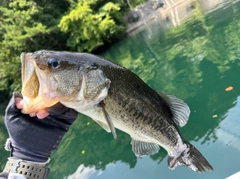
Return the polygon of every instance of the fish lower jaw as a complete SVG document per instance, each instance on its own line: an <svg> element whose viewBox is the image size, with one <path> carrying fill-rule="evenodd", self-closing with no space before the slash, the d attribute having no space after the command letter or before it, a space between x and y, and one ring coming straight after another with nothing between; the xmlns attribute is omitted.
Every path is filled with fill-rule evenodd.
<svg viewBox="0 0 240 179"><path fill-rule="evenodd" d="M27 98L23 96L23 102L22 100L23 107L21 111L24 115L25 114L35 113L39 111L47 108L52 106L58 102L58 101L50 99L43 98L38 96L37 98L31 99Z"/></svg>

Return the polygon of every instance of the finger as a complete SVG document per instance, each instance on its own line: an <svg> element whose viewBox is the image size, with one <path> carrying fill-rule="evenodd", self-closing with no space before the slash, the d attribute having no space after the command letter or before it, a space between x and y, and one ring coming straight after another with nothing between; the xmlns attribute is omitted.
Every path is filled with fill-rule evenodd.
<svg viewBox="0 0 240 179"><path fill-rule="evenodd" d="M37 112L31 112L33 113L29 113L29 114L31 117L35 117L37 114Z"/></svg>
<svg viewBox="0 0 240 179"><path fill-rule="evenodd" d="M44 109L39 111L38 110L37 114L36 114L39 119L42 119L48 116L49 114L47 109Z"/></svg>
<svg viewBox="0 0 240 179"><path fill-rule="evenodd" d="M23 102L22 98L16 97L15 100L16 107L19 109L22 109L23 107Z"/></svg>

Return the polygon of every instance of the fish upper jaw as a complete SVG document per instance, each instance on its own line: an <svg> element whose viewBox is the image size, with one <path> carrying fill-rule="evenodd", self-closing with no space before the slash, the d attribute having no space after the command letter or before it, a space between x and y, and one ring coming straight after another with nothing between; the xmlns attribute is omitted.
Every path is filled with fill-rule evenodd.
<svg viewBox="0 0 240 179"><path fill-rule="evenodd" d="M22 70L22 88L23 102L23 106L22 113L27 114L35 112L51 106L59 102L55 99L49 99L39 95L39 82L38 77L36 73L36 63L33 56L33 53L24 53L24 52L20 55Z"/></svg>

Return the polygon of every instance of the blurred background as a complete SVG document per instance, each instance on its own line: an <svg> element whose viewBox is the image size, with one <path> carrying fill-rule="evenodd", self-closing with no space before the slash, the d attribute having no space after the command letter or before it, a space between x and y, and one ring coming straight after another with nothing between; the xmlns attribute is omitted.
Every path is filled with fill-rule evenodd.
<svg viewBox="0 0 240 179"><path fill-rule="evenodd" d="M51 168L50 179L96 179L116 178L143 179L147 178L188 179L215 179L225 178L240 171L240 62L240 2L236 0L193 0L125 1L121 0L109 2L103 0L97 1L65 0L57 1L18 0L14 1L4 0L0 2L0 97L0 169L4 168L8 155L4 149L4 144L8 136L3 121L4 111L11 92L21 88L20 73L21 73L19 56L22 51L35 51L41 49L77 51L85 51L100 55L129 69L135 73L155 90L174 95L182 99L190 106L191 114L188 124L180 129L184 138L193 144L206 157L213 167L214 171L201 174L189 170L181 165L172 171L167 168L167 152L162 148L157 154L140 158L136 158L131 148L129 135L117 130L118 139L114 140L111 134L107 133L92 120L85 116L80 114L61 144L57 152L52 155L52 159L48 167Z"/></svg>

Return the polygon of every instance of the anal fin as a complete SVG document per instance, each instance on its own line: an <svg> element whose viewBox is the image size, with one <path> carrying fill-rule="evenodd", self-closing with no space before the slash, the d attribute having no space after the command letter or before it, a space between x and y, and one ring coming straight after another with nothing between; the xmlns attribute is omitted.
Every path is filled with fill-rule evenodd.
<svg viewBox="0 0 240 179"><path fill-rule="evenodd" d="M159 146L158 144L148 142L137 140L136 140L132 138L131 145L132 143L132 149L136 156L139 157L139 156L152 155L158 152L160 147Z"/></svg>

